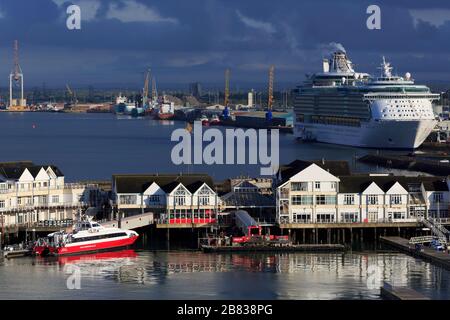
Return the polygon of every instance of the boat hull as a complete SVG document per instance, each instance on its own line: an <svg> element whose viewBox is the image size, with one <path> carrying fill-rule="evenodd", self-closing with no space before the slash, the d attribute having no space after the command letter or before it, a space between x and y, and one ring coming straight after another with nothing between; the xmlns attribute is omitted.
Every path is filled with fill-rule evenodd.
<svg viewBox="0 0 450 320"><path fill-rule="evenodd" d="M358 127L297 122L295 126L294 133L297 138L312 140L319 142L369 148L392 149L416 149L421 145L435 127L437 120L394 121L373 121L363 122Z"/></svg>
<svg viewBox="0 0 450 320"><path fill-rule="evenodd" d="M162 120L169 120L174 118L176 116L172 113L157 113L156 116L157 119Z"/></svg>
<svg viewBox="0 0 450 320"><path fill-rule="evenodd" d="M106 251L114 249L126 247L130 246L134 244L138 237L139 236L133 236L125 238L98 242L92 242L76 244L69 244L63 247L57 248L57 255L72 255L88 253Z"/></svg>

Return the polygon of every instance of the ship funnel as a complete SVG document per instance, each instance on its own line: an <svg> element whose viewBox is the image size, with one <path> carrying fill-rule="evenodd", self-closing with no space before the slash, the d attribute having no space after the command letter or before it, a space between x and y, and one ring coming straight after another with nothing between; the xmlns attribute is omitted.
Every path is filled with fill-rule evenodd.
<svg viewBox="0 0 450 320"><path fill-rule="evenodd" d="M327 59L323 59L323 71L324 73L328 73L330 69L329 60Z"/></svg>

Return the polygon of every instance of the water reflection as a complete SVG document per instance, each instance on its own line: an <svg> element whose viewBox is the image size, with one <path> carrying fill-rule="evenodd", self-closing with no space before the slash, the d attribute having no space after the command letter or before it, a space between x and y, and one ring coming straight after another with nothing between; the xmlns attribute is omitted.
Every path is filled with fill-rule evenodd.
<svg viewBox="0 0 450 320"><path fill-rule="evenodd" d="M61 290L70 295L61 284L67 276L67 265L79 267L84 282L90 285L83 287L83 295L89 290L98 298L107 298L115 294L107 288L114 287L121 296L126 293L135 298L178 298L184 294L181 298L200 299L218 298L305 299L379 299L379 289L384 280L396 286L408 286L434 299L450 299L450 273L446 270L402 254L393 252L368 252L307 254L303 253L275 254L205 254L194 251L165 252L124 250L117 252L68 257L7 260L0 269L0 286L8 282L1 274L22 267L28 270L30 279L43 273L46 277L63 280L44 283L50 288L36 288L40 290L54 292ZM8 274L17 282L25 280L11 272Z"/></svg>

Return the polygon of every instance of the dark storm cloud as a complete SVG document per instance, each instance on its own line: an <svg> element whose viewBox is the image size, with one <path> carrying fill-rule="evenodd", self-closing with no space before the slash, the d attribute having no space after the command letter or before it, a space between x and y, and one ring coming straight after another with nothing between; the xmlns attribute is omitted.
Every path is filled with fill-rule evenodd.
<svg viewBox="0 0 450 320"><path fill-rule="evenodd" d="M268 65L275 64L277 81L296 82L302 80L304 73L313 71L320 67L320 61L327 53L331 42L342 43L359 70L374 72L382 55L386 55L400 73L410 71L419 79L447 79L450 51L450 3L445 1L376 1L381 8L381 30L367 30L366 25L366 9L373 1L289 0L280 1L260 0L231 1L221 0L148 1L134 0L72 0L39 0L31 1L3 0L0 4L0 56L1 61L0 72L6 80L12 61L11 47L13 39L20 39L21 63L29 85L42 83L59 84L69 81L76 84L105 83L139 83L146 68L151 67L161 83L183 83L196 80L221 83L224 68L231 67L233 81L265 83ZM72 3L80 5L82 10L82 31L70 31L65 27L66 7Z"/></svg>

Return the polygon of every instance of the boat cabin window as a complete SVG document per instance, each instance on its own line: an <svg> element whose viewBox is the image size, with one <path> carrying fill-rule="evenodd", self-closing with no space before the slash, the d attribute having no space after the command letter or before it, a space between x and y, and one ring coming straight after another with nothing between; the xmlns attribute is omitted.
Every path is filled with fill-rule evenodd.
<svg viewBox="0 0 450 320"><path fill-rule="evenodd" d="M86 230L90 228L90 223L88 222L82 222L77 224L77 229L80 230Z"/></svg>
<svg viewBox="0 0 450 320"><path fill-rule="evenodd" d="M93 227L99 227L101 226L97 223L93 223L92 226Z"/></svg>

